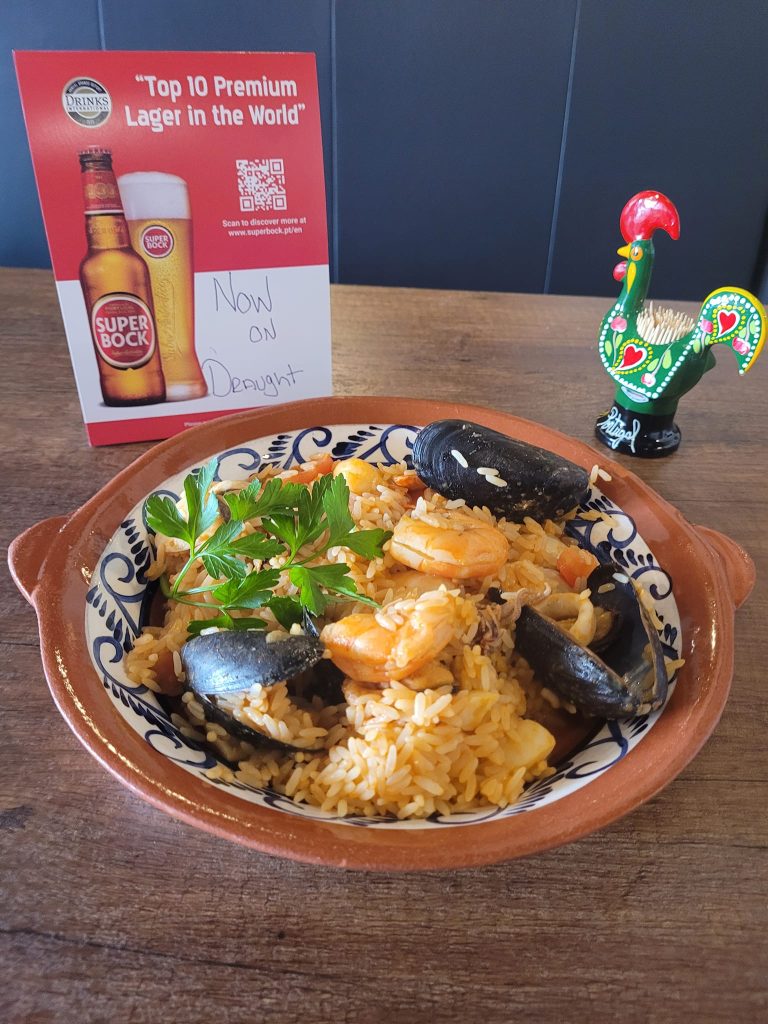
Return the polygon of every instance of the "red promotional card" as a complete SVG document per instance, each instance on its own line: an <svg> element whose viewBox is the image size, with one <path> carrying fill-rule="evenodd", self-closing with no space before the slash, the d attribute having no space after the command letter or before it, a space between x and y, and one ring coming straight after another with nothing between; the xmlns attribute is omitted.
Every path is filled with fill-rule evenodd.
<svg viewBox="0 0 768 1024"><path fill-rule="evenodd" d="M204 420L234 411L331 393L329 282L325 198L316 66L313 54L310 53L16 52L15 58L24 112L58 293L89 441L100 444L163 438Z"/></svg>

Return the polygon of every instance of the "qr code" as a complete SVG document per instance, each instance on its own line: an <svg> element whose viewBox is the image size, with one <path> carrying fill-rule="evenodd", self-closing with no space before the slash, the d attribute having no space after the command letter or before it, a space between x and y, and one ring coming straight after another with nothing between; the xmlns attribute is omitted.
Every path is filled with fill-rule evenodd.
<svg viewBox="0 0 768 1024"><path fill-rule="evenodd" d="M269 210L283 211L287 209L284 161L280 159L264 159L260 160L236 160L240 208L242 212Z"/></svg>

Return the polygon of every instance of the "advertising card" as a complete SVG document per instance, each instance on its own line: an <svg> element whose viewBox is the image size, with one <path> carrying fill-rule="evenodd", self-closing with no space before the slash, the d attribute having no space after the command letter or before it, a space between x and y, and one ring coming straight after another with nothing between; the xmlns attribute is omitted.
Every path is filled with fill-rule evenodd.
<svg viewBox="0 0 768 1024"><path fill-rule="evenodd" d="M245 409L331 393L330 309L325 193L315 56L298 53L17 52L15 56L25 118L58 294L89 440L94 445L162 438L210 418Z"/></svg>

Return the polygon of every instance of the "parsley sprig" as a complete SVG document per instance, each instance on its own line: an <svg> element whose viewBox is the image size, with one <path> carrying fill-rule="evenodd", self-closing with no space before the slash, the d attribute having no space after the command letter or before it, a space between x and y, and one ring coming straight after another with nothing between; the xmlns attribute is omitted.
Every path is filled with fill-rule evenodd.
<svg viewBox="0 0 768 1024"><path fill-rule="evenodd" d="M381 529L357 530L349 508L349 490L343 475L317 477L312 487L271 478L264 486L256 479L241 491L223 495L231 516L204 540L200 540L221 514L216 496L209 492L218 466L215 458L185 478L186 519L170 496L153 495L145 501L145 518L151 530L186 542L190 554L172 584L165 575L160 582L164 594L175 601L209 610L221 609L215 618L191 621L188 628L192 633L211 626L232 629L264 628L268 623L256 616L232 617L231 612L269 607L277 620L287 628L301 620L304 609L317 616L325 610L332 594L376 605L357 590L347 564L311 564L333 548L344 547L368 559L379 557L391 533ZM184 590L181 582L198 559L216 583ZM298 591L298 598L274 594L282 573L286 573ZM248 568L245 558L260 565L277 556L286 556L281 568ZM259 521L256 532L241 535L246 522ZM216 604L195 599L203 592L210 592Z"/></svg>

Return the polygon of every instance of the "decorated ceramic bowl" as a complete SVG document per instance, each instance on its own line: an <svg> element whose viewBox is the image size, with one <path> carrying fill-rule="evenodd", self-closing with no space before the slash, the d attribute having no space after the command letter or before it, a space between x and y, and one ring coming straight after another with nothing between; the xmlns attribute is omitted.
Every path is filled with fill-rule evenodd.
<svg viewBox="0 0 768 1024"><path fill-rule="evenodd" d="M318 863L377 869L448 868L492 862L542 850L592 831L637 806L674 777L695 754L718 721L733 674L733 612L750 591L755 574L746 554L723 535L692 525L627 470L549 428L485 409L403 399L337 398L296 403L215 420L156 446L130 466L69 519L46 520L13 543L9 560L18 585L38 611L44 667L54 699L76 735L101 763L145 799L190 823L267 852ZM290 468L321 452L385 463L407 460L420 424L447 417L469 419L556 452L589 469L597 462L611 473L611 481L591 489L573 525L590 546L601 545L624 572L641 583L653 599L665 655L686 662L660 711L592 728L560 755L554 775L530 785L512 806L418 820L334 816L270 790L208 776L216 754L181 734L154 693L128 679L123 661L149 615L154 588L146 576L152 541L142 514L145 497L156 492L178 497L185 475L217 454L219 479L242 479L267 465ZM607 512L610 518L593 518L594 511Z"/></svg>

